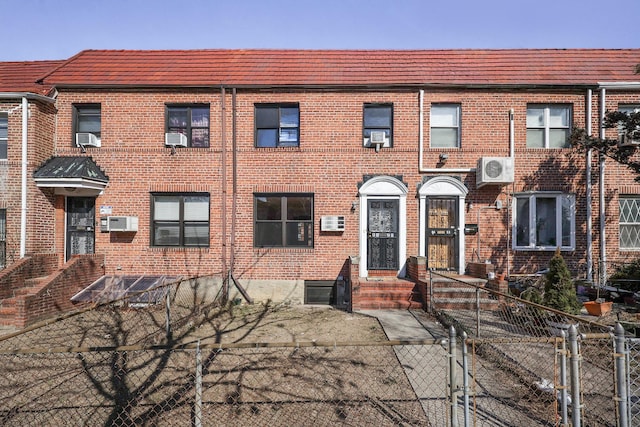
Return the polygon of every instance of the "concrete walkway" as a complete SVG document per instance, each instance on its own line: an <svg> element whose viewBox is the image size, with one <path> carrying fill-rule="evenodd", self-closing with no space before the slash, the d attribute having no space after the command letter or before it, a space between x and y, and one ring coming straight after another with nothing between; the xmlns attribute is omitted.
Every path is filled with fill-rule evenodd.
<svg viewBox="0 0 640 427"><path fill-rule="evenodd" d="M389 340L427 340L443 338L448 338L448 331L440 324L430 319L427 314L422 311L396 310L360 310L359 313L372 317L377 318Z"/></svg>

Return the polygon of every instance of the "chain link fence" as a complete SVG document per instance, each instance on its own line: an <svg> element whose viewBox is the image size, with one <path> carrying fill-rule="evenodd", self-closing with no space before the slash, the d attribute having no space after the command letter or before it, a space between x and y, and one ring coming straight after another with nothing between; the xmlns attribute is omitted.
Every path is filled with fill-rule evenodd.
<svg viewBox="0 0 640 427"><path fill-rule="evenodd" d="M496 291L474 288L472 299L480 301L481 309L442 308L435 297L429 311L444 325L441 337L426 341L286 342L223 343L223 337L231 329L252 328L265 319L267 308L244 311L232 305L222 306L203 296L198 281L181 281L153 289L153 303L142 304L142 295L129 295L115 301L106 301L0 339L0 424L11 426L36 425L192 425L197 426L220 425L360 425L473 426L638 425L638 367L640 343L607 326L571 317L574 327L567 335L550 329L544 319L558 313ZM220 315L225 311L239 322L233 325Z"/></svg>

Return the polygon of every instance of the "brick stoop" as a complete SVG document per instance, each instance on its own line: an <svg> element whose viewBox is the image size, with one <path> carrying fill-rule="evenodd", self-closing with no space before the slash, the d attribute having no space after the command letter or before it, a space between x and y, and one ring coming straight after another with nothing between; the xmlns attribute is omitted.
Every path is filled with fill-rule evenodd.
<svg viewBox="0 0 640 427"><path fill-rule="evenodd" d="M437 277L433 277L431 282L433 299L433 306L436 309L453 310L471 310L476 309L476 289L452 279ZM481 292L479 301L481 310L495 310L499 309L499 300L489 297L486 292ZM466 282L484 286L487 280L470 277L460 277Z"/></svg>
<svg viewBox="0 0 640 427"><path fill-rule="evenodd" d="M377 277L367 279L360 279L358 287L355 291L357 294L353 296L352 310L369 309L423 309L419 288L413 281L392 277Z"/></svg>

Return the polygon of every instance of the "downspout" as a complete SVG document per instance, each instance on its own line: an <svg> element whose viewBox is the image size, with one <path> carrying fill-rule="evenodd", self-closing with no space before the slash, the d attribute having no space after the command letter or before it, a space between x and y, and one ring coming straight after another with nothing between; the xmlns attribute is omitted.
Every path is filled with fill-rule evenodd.
<svg viewBox="0 0 640 427"><path fill-rule="evenodd" d="M227 190L226 167L226 94L225 87L221 85L221 157L221 173L222 189L221 212L221 218L222 250L221 254L222 268L222 293L223 303L228 302L229 292L229 282L227 278L227 261L226 257L227 247L226 243L227 239L227 217L226 204Z"/></svg>
<svg viewBox="0 0 640 427"><path fill-rule="evenodd" d="M232 211L230 245L230 274L233 278L233 273L235 258L235 243L237 203L237 125L236 121L237 117L237 110L236 98L237 92L235 86L232 90Z"/></svg>
<svg viewBox="0 0 640 427"><path fill-rule="evenodd" d="M603 286L606 284L607 253L606 246L606 231L605 222L606 224L605 211L605 156L600 153L599 158L599 208L600 230L600 285ZM604 118L606 109L605 107L606 99L606 88L600 88L600 112L599 116L600 124L599 136L601 140L605 138Z"/></svg>
<svg viewBox="0 0 640 427"><path fill-rule="evenodd" d="M423 155L424 144L424 90L420 88L419 93L419 172L428 173L469 173L475 171L475 168L424 168L424 153Z"/></svg>
<svg viewBox="0 0 640 427"><path fill-rule="evenodd" d="M27 215L27 178L28 156L28 149L27 145L28 141L28 117L29 113L28 108L28 101L26 97L22 97L22 157L21 180L21 214L20 237L20 258L24 258L26 251L26 237Z"/></svg>
<svg viewBox="0 0 640 427"><path fill-rule="evenodd" d="M507 199L507 225L506 254L506 277L510 277L510 259L511 247L510 242L512 238L512 225L510 222L512 219L511 209L513 198L511 200ZM510 107L509 114L509 154L513 161L514 166L515 164L515 134L514 113L514 109ZM512 185L511 198L515 190L515 182ZM509 197L508 193L506 197Z"/></svg>
<svg viewBox="0 0 640 427"><path fill-rule="evenodd" d="M588 149L586 155L586 170L585 174L586 184L586 261L587 265L586 278L587 282L592 282L593 278L593 253L592 218L592 155L593 157L592 149ZM586 122L586 131L588 136L592 136L592 89L587 89Z"/></svg>

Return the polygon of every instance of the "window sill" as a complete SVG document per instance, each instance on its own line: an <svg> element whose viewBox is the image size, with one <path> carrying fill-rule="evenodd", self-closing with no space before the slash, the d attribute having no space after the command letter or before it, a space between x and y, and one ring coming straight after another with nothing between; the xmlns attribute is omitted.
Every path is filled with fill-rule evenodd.
<svg viewBox="0 0 640 427"><path fill-rule="evenodd" d="M254 252L259 253L277 252L298 253L312 253L315 249L312 247L254 247Z"/></svg>
<svg viewBox="0 0 640 427"><path fill-rule="evenodd" d="M148 252L202 252L209 253L211 247L187 247L165 246L152 246L148 248Z"/></svg>
<svg viewBox="0 0 640 427"><path fill-rule="evenodd" d="M516 251L522 252L526 251L537 252L551 252L555 251L558 247L513 247L513 250ZM575 247L560 247L560 251L563 252L570 252L575 251Z"/></svg>

